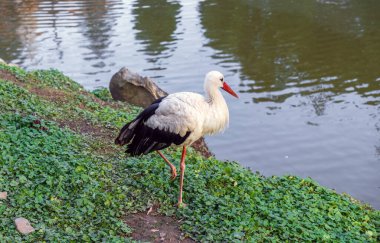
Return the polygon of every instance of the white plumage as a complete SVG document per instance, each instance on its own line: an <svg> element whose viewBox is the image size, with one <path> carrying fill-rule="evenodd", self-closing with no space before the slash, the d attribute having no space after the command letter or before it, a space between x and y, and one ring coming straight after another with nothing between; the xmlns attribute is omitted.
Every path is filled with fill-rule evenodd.
<svg viewBox="0 0 380 243"><path fill-rule="evenodd" d="M217 71L212 71L206 74L204 84L205 96L196 93L188 92L182 92L171 94L165 97L158 99L137 116L135 120L127 124L121 129L120 133L115 142L120 145L128 144L127 153L134 155L146 154L152 151L157 151L171 168L172 172L172 178L176 177L176 169L164 156L159 150L167 147L173 145L183 146L183 152L181 162L181 178L179 204L182 204L182 191L184 167L185 167L184 161L187 147L204 135L216 133L222 131L228 126L229 118L229 114L227 105L219 89L222 88L233 96L238 97L235 93L224 81L223 75Z"/></svg>
<svg viewBox="0 0 380 243"><path fill-rule="evenodd" d="M223 130L228 124L229 117L228 108L221 94L219 93L222 99L208 99L199 94L188 92L182 92L169 95L161 102L154 115L153 115L144 123L151 128L156 128L180 135L181 137L185 136L186 132L191 131L190 136L180 145L190 145L204 135L208 134L212 134Z"/></svg>

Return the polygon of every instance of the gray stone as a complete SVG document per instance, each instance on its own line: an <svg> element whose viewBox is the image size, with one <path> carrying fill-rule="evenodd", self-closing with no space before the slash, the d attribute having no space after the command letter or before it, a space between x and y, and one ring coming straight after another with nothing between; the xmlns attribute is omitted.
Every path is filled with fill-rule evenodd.
<svg viewBox="0 0 380 243"><path fill-rule="evenodd" d="M22 234L28 234L34 232L35 230L31 225L29 221L27 219L20 217L21 218L16 218L15 221L16 229Z"/></svg>
<svg viewBox="0 0 380 243"><path fill-rule="evenodd" d="M147 77L143 77L136 73L132 72L125 67L112 76L109 87L112 97L116 100L126 101L129 103L139 106L146 107L152 103L152 102L161 97L167 95L167 93L158 87L151 79Z"/></svg>
<svg viewBox="0 0 380 243"><path fill-rule="evenodd" d="M7 192L0 192L0 200L6 200L7 198Z"/></svg>

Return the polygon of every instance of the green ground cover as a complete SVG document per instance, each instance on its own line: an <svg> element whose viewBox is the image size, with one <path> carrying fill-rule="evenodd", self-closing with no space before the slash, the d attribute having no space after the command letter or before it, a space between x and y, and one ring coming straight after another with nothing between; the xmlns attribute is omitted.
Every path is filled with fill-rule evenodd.
<svg viewBox="0 0 380 243"><path fill-rule="evenodd" d="M314 181L293 176L265 177L250 171L233 162L223 162L212 158L206 159L190 149L187 161L184 199L189 206L179 209L173 206L176 202L178 191L178 180L169 183L169 167L155 154L135 158L125 157L122 148L115 147L112 140L121 126L135 116L142 109L111 101L108 91L103 89L90 93L55 69L29 72L22 69L0 64L0 70L3 74L0 80L0 191L8 191L8 199L0 202L0 242L29 241L58 241L62 242L77 241L130 241L129 234L132 230L122 221L125 214L145 210L154 204L160 204L159 212L182 220L181 229L188 235L197 240L208 241L314 241L379 242L380 213L354 200L347 195L342 195L319 185ZM13 221L15 217L27 217L37 231L27 236L22 236L16 231ZM173 149L165 151L171 161L178 165L181 152Z"/></svg>

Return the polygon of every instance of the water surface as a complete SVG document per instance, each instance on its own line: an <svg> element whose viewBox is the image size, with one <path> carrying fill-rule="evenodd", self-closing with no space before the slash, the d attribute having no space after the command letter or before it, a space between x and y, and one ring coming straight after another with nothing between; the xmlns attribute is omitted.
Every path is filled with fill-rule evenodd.
<svg viewBox="0 0 380 243"><path fill-rule="evenodd" d="M375 0L309 0L305 1L235 0L176 1L154 0L131 1L113 0L48 0L44 1L34 0L21 1L1 0L0 5L0 57L28 69L57 68L89 89L99 86L107 86L112 75L124 65L143 75L153 77L161 87L170 92L187 90L201 92L204 73L213 69L222 71L232 88L239 92L239 101L225 94L230 110L230 128L222 135L210 137L206 140L218 159L237 160L243 165L267 175L295 174L303 177L310 176L321 184L349 194L380 209L380 13L380 2Z"/></svg>

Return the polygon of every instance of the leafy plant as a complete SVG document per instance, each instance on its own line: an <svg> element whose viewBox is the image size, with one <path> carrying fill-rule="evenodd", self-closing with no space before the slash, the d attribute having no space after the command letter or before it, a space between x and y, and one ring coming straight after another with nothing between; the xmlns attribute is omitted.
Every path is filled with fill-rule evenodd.
<svg viewBox="0 0 380 243"><path fill-rule="evenodd" d="M103 87L99 87L90 92L100 99L104 101L113 101L113 99L110 92L108 88Z"/></svg>
<svg viewBox="0 0 380 243"><path fill-rule="evenodd" d="M112 176L113 166L108 160L100 156L93 155L89 144L81 137L68 130L59 128L56 124L41 119L35 116L22 116L10 113L0 114L0 189L9 192L9 199L6 204L1 204L2 218L0 222L0 238L6 241L18 241L22 239L30 241L42 240L57 241L71 241L75 240L94 241L99 241L107 239L123 239L118 235L128 233L130 229L119 219L123 212L125 196L121 187L113 183ZM37 233L22 238L15 229L12 219L21 216L27 217L37 229Z"/></svg>
<svg viewBox="0 0 380 243"><path fill-rule="evenodd" d="M304 179L294 176L274 177L266 177L243 168L235 162L221 162L212 158L205 159L191 152L187 159L184 201L189 203L188 207L177 211L172 210L176 199L178 185L167 184L168 171L164 164L152 163L153 158L128 160L123 165L129 176L123 181L128 185L135 185L139 194L134 196L150 203L157 201L162 205L161 212L170 215L175 215L182 220L182 229L197 240L214 242L227 241L252 241L256 242L273 241L334 241L351 242L376 241L380 219L379 211L374 211L363 205L353 203L349 197L338 194L332 190L322 187L310 178ZM179 161L180 153L176 152L172 156L172 161ZM137 206L138 209L145 206Z"/></svg>
<svg viewBox="0 0 380 243"><path fill-rule="evenodd" d="M0 241L10 242L58 241L62 242L91 241L119 242L131 240L127 237L131 230L122 220L124 214L145 210L154 204L160 204L159 211L163 214L177 217L182 222L181 227L186 234L199 241L235 241L262 242L266 241L379 242L380 212L359 203L347 195L342 195L319 185L311 179L292 176L266 177L246 169L234 162L222 162L213 158L205 159L189 148L187 161L184 200L189 207L178 209L174 206L178 192L178 180L169 183L169 170L160 157L155 154L132 158L126 157L123 151L112 144L112 138L121 126L135 117L141 108L110 101L108 90L84 91L82 87L56 70L42 70L27 72L20 68L0 64L0 70L14 76L17 81L0 79L0 191L7 191L9 199L0 202ZM15 230L13 219L20 216L28 218L37 231L27 236L22 236ZM181 154L177 149L170 149L165 152L170 160L178 164ZM84 133L74 132L76 126L83 124ZM85 131L90 127L91 133Z"/></svg>

